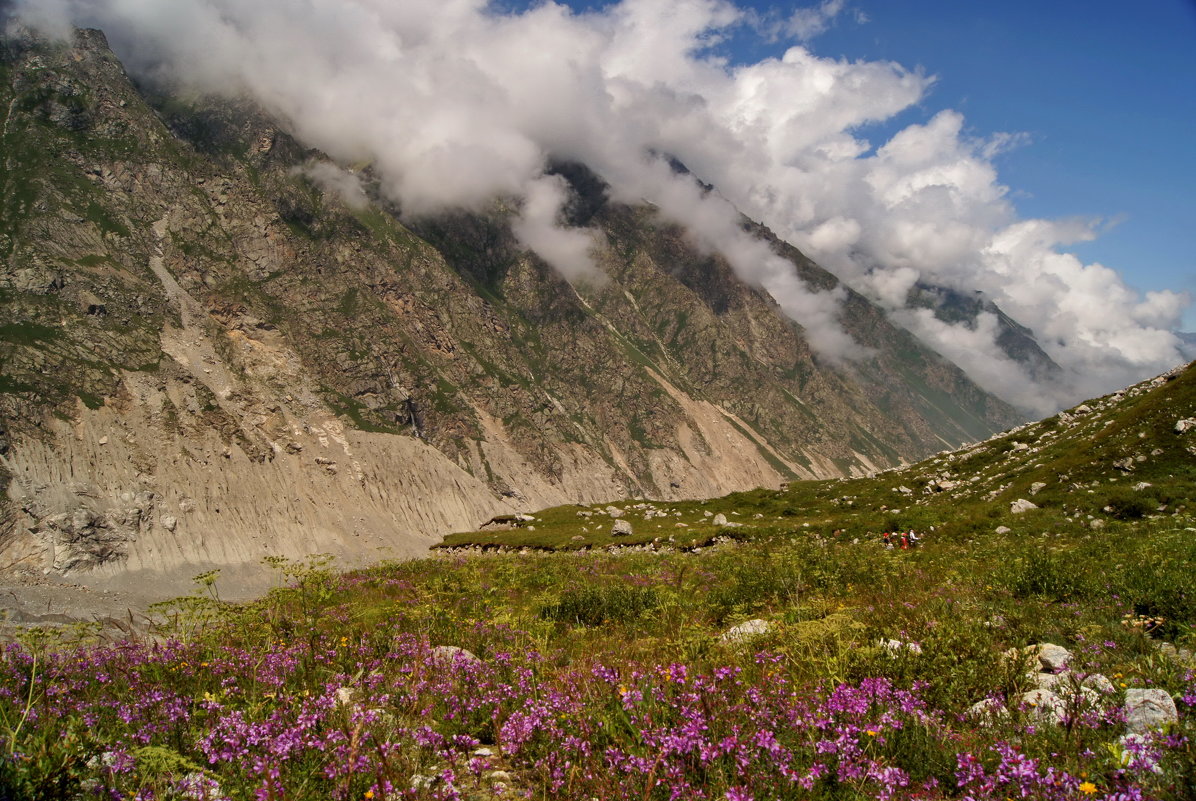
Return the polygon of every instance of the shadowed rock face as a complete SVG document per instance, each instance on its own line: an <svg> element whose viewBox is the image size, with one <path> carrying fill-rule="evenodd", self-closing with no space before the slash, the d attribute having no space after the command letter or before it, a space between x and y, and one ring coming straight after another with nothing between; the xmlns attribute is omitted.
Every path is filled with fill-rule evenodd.
<svg viewBox="0 0 1196 801"><path fill-rule="evenodd" d="M297 174L295 167L322 156L292 139L280 124L246 104L142 92L131 84L99 32L81 32L71 48L11 37L0 50L0 479L5 494L0 527L4 566L33 573L69 571L101 583L190 575L206 567L254 564L263 556L332 552L348 563L415 555L448 530L472 527L494 515L567 502L594 502L628 496L702 497L805 477L858 474L986 436L1017 421L1013 410L987 395L856 294L848 294L843 325L873 356L839 367L821 363L769 296L740 282L721 259L694 250L684 233L646 208L608 202L602 180L580 165L556 166L575 190L569 221L603 232L595 258L608 280L574 287L517 244L510 231L511 205L498 198L484 211L408 220L382 198L356 209ZM836 279L759 227L755 228L814 286L834 286Z"/></svg>

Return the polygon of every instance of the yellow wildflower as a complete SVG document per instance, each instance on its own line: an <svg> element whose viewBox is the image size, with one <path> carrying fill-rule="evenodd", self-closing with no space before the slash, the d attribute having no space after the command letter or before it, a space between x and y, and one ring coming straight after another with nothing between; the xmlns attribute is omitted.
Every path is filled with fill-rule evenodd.
<svg viewBox="0 0 1196 801"><path fill-rule="evenodd" d="M876 737L879 733L875 730L874 730L868 729L870 730L866 730L866 734L871 737Z"/></svg>
<svg viewBox="0 0 1196 801"><path fill-rule="evenodd" d="M1097 791L1097 787L1091 782L1085 781L1080 784L1078 788L1080 792L1089 795L1095 794Z"/></svg>

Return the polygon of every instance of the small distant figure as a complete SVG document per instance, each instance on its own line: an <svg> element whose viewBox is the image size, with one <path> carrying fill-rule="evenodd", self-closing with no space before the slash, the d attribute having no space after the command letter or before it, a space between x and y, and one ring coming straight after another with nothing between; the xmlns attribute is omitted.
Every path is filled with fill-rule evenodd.
<svg viewBox="0 0 1196 801"><path fill-rule="evenodd" d="M909 540L911 547L916 547L922 539L912 528L909 532Z"/></svg>
<svg viewBox="0 0 1196 801"><path fill-rule="evenodd" d="M908 536L906 532L901 532L900 534L901 550L908 550L909 544Z"/></svg>

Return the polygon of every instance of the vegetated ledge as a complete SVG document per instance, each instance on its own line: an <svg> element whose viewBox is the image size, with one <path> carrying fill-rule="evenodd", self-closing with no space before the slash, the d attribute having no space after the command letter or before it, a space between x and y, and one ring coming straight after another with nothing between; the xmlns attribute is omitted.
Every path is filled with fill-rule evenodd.
<svg viewBox="0 0 1196 801"><path fill-rule="evenodd" d="M447 540L434 546L432 550L449 555L499 554L560 553L585 553L596 551L615 553L647 552L662 553L680 552L685 553L696 553L708 548L726 544L746 542L750 537L730 529L724 529L714 534L693 537L684 542L676 541L675 537L670 539L654 538L650 540L630 539L623 541L597 542L572 542L556 546L535 543L519 544L492 542L469 541L459 544ZM470 533L450 536L468 536Z"/></svg>

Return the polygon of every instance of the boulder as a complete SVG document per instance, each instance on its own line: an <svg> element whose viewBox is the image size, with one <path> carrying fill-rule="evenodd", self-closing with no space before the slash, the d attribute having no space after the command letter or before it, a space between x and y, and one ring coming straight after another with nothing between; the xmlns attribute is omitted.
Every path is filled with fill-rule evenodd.
<svg viewBox="0 0 1196 801"><path fill-rule="evenodd" d="M1038 646L1038 659L1043 671L1054 673L1060 673L1071 658L1071 653L1065 647L1049 643L1043 643Z"/></svg>
<svg viewBox="0 0 1196 801"><path fill-rule="evenodd" d="M1019 705L1026 708L1027 712L1032 719L1038 722L1057 724L1062 722L1066 713L1066 704L1057 694L1050 690L1036 689L1027 692L1018 697Z"/></svg>
<svg viewBox="0 0 1196 801"><path fill-rule="evenodd" d="M1112 682L1102 673L1089 673L1079 684L1097 692L1104 696L1111 696L1116 690Z"/></svg>
<svg viewBox="0 0 1196 801"><path fill-rule="evenodd" d="M999 535L1010 533L1012 529L1006 526L1002 525L995 528L995 533Z"/></svg>
<svg viewBox="0 0 1196 801"><path fill-rule="evenodd" d="M893 639L881 639L878 644L892 655L895 656L904 651L915 654L923 653L920 645L916 643L908 643Z"/></svg>
<svg viewBox="0 0 1196 801"><path fill-rule="evenodd" d="M1064 693L1067 689L1070 682L1070 678L1069 674L1058 674L1046 672L1036 672L1028 675L1035 689L1049 690L1058 693Z"/></svg>
<svg viewBox="0 0 1196 801"><path fill-rule="evenodd" d="M472 665L481 663L481 659L471 652L461 647L448 645L442 645L431 648L429 661L436 664L445 665Z"/></svg>
<svg viewBox="0 0 1196 801"><path fill-rule="evenodd" d="M989 726L999 721L1009 717L1009 710L996 698L986 698L972 705L965 714L966 718L982 726Z"/></svg>
<svg viewBox="0 0 1196 801"><path fill-rule="evenodd" d="M1015 514L1020 514L1030 510L1039 508L1036 504L1026 499L1020 498L1011 503L1010 509L1010 513Z"/></svg>
<svg viewBox="0 0 1196 801"><path fill-rule="evenodd" d="M1196 659L1190 649L1184 648L1178 648L1174 645L1170 643L1162 641L1155 641L1155 646L1161 654L1180 664L1188 666L1192 666L1196 665Z"/></svg>
<svg viewBox="0 0 1196 801"><path fill-rule="evenodd" d="M1115 688L1112 682L1104 674L1095 673L1085 676L1081 683L1081 685L1103 695L1110 695L1115 692Z"/></svg>
<svg viewBox="0 0 1196 801"><path fill-rule="evenodd" d="M719 637L723 642L738 643L765 634L771 627L770 621L762 619L752 619L736 625L728 629Z"/></svg>
<svg viewBox="0 0 1196 801"><path fill-rule="evenodd" d="M721 513L718 514L714 515L713 520L711 521L713 525L718 526L728 526L728 521L725 515Z"/></svg>
<svg viewBox="0 0 1196 801"><path fill-rule="evenodd" d="M351 707L356 704L358 693L355 688L342 686L336 689L334 696L336 707L340 708L345 707Z"/></svg>
<svg viewBox="0 0 1196 801"><path fill-rule="evenodd" d="M628 536L634 533L631 523L624 519L617 519L612 526L611 531L611 536Z"/></svg>
<svg viewBox="0 0 1196 801"><path fill-rule="evenodd" d="M1165 690L1157 688L1135 688L1127 690L1125 695L1124 710L1127 732L1133 734L1144 734L1149 731L1161 729L1178 722L1178 713L1173 699Z"/></svg>
<svg viewBox="0 0 1196 801"><path fill-rule="evenodd" d="M1179 434L1183 434L1190 430L1196 429L1196 418L1185 418L1177 421L1174 428L1175 433Z"/></svg>

